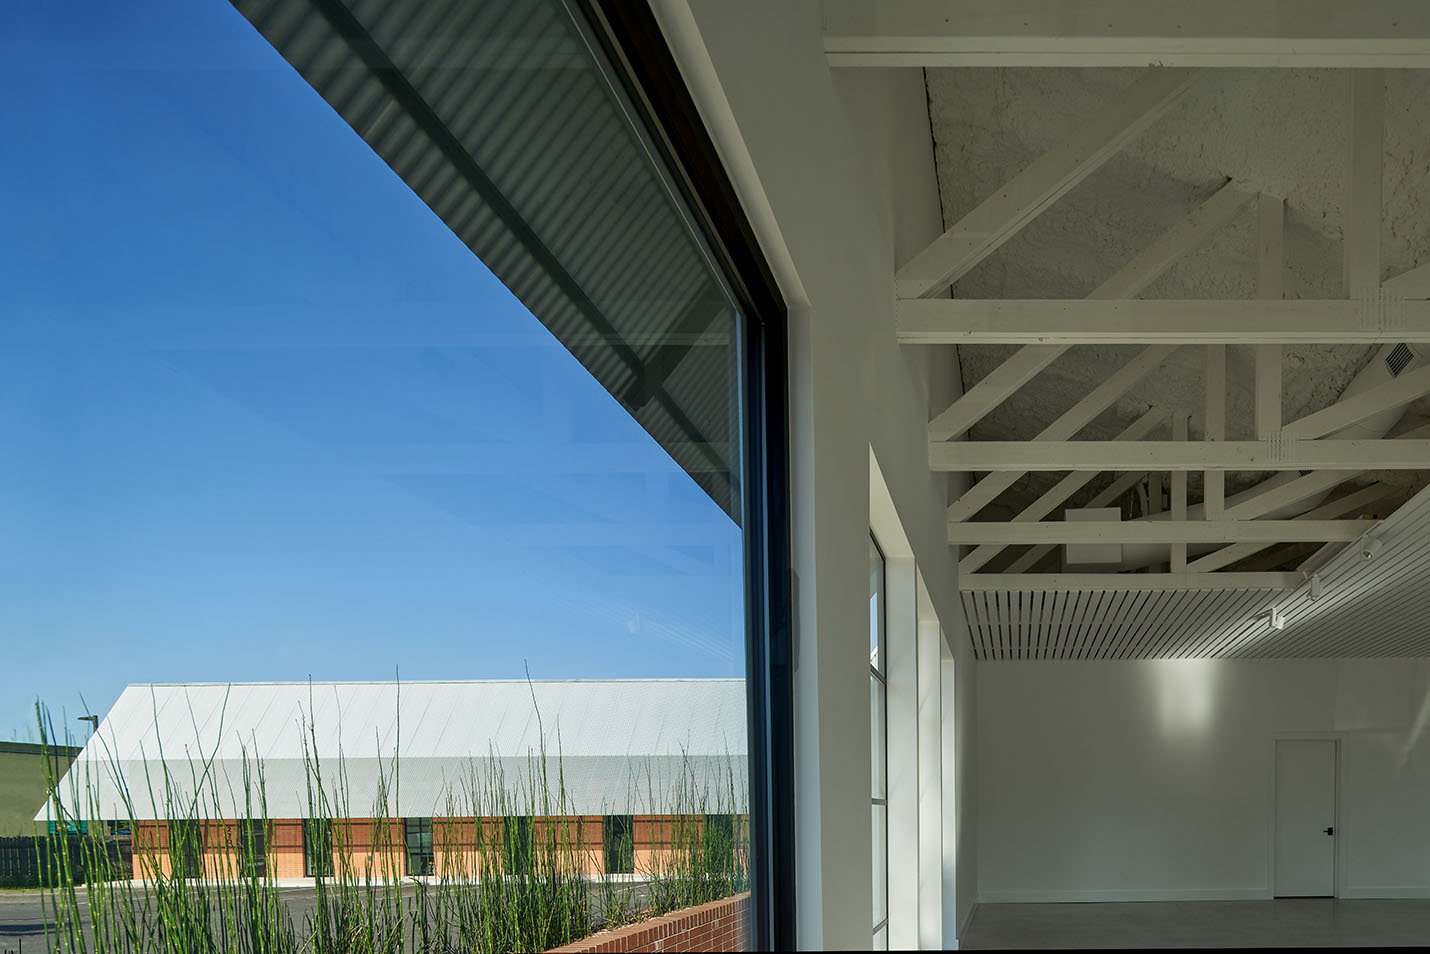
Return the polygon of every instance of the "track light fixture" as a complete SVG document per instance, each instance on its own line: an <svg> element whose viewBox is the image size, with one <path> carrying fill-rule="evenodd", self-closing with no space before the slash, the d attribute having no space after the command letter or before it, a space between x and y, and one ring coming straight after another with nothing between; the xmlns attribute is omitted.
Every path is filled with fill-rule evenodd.
<svg viewBox="0 0 1430 954"><path fill-rule="evenodd" d="M1284 613L1273 607L1256 615L1253 619L1266 619L1271 630L1279 631L1284 629L1286 620Z"/></svg>

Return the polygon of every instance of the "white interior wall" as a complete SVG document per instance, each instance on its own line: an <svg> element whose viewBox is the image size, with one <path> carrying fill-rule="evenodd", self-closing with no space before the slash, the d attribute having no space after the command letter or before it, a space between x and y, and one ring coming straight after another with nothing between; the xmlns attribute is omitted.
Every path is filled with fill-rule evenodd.
<svg viewBox="0 0 1430 954"><path fill-rule="evenodd" d="M944 793L942 657L945 651L941 628L936 618L923 618L922 611L918 627L916 660L917 674L918 813L919 842L917 848L917 932L914 946L923 949L940 949L944 948L943 907L944 872ZM948 786L949 799L953 798L954 790L950 779Z"/></svg>
<svg viewBox="0 0 1430 954"><path fill-rule="evenodd" d="M867 689L866 537L869 500L868 454L871 446L964 682L973 668L944 527L948 482L927 469L928 403L958 393L956 364L947 354L907 356L894 340L893 276L897 263L942 230L921 71L866 71L836 78L823 58L821 9L815 0L772 4L753 0L653 0L654 9L790 306L793 544L797 581L796 726L798 939L801 947L867 948L871 941L868 712L861 703ZM960 732L972 731L972 691L960 693ZM974 856L959 844L960 883L972 885ZM972 831L967 801L959 806L961 831Z"/></svg>
<svg viewBox="0 0 1430 954"><path fill-rule="evenodd" d="M980 895L984 902L1267 898L1272 894L1274 740L1278 737L1340 738L1338 895L1350 898L1430 897L1430 659L1363 660L1172 660L1124 662L984 662L979 665L980 828L979 853Z"/></svg>

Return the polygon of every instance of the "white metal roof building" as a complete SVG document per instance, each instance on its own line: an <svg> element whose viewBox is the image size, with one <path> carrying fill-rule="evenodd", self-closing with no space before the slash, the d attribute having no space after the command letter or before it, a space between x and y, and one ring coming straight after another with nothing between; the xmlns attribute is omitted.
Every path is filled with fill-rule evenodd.
<svg viewBox="0 0 1430 954"><path fill-rule="evenodd" d="M526 806L533 769L539 773L544 746L551 798L564 786L566 806L553 804L551 814L665 814L682 786L712 811L747 811L745 682L738 679L642 679L634 680L367 682L131 685L125 689L60 785L66 810L101 819L164 819L172 812L213 817L301 818L310 816L309 777L318 777L335 817L433 817L496 814L480 798L496 778ZM245 771L251 794L245 802Z"/></svg>

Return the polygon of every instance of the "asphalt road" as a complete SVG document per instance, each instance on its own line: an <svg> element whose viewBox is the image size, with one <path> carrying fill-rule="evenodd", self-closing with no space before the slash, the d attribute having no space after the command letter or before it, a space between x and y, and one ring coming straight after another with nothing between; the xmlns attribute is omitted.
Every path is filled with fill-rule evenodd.
<svg viewBox="0 0 1430 954"><path fill-rule="evenodd" d="M2 891L0 895L0 954L40 954L46 950L45 923L54 919L41 891ZM287 905L296 924L302 924L314 908L315 890L310 886L278 887L279 895ZM78 892L78 901L86 936L91 939L89 909L85 891L82 887ZM404 894L410 896L413 891L412 885L404 888ZM141 885L135 885L136 894L147 890Z"/></svg>

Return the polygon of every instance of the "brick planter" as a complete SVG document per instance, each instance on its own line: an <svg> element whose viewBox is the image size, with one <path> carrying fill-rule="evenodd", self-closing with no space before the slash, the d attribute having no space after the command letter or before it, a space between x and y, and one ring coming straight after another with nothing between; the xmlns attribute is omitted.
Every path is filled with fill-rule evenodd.
<svg viewBox="0 0 1430 954"><path fill-rule="evenodd" d="M551 954L624 954L628 952L686 952L699 951L732 952L746 949L748 924L749 892L729 898L682 910L610 931L605 931L552 950Z"/></svg>

